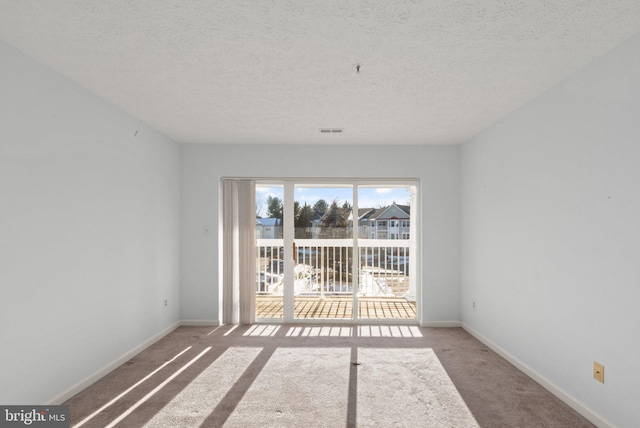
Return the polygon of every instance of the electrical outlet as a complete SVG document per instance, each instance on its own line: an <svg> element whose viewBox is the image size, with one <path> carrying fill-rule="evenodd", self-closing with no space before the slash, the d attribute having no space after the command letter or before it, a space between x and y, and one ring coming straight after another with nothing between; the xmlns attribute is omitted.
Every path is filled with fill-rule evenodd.
<svg viewBox="0 0 640 428"><path fill-rule="evenodd" d="M594 361L594 366L593 375L594 379L602 383L604 383L604 367L603 365L599 363Z"/></svg>
<svg viewBox="0 0 640 428"><path fill-rule="evenodd" d="M168 305L168 300L165 299L164 302L164 307L167 307Z"/></svg>
<svg viewBox="0 0 640 428"><path fill-rule="evenodd" d="M476 303L474 300L472 303L472 307L475 311L476 307Z"/></svg>

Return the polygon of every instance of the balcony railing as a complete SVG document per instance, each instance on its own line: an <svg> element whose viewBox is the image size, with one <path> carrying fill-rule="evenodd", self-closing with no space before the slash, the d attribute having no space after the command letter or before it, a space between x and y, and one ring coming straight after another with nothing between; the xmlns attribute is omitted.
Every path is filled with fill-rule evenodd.
<svg viewBox="0 0 640 428"><path fill-rule="evenodd" d="M355 291L362 296L377 296L398 297L407 295L410 288L409 265L410 256L408 240L387 240L359 239L357 254L359 265L357 282L353 277L353 241L349 239L296 239L296 262L294 270L294 295L342 295L351 294ZM256 292L260 295L282 295L284 291L284 257L283 239L259 239L257 243L257 271Z"/></svg>

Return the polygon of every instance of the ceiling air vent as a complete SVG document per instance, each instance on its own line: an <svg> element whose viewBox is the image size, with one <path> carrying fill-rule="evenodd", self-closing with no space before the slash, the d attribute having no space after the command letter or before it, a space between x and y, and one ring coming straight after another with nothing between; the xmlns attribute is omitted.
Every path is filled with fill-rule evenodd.
<svg viewBox="0 0 640 428"><path fill-rule="evenodd" d="M343 133L343 129L339 128L320 128L320 133L325 134L334 134Z"/></svg>

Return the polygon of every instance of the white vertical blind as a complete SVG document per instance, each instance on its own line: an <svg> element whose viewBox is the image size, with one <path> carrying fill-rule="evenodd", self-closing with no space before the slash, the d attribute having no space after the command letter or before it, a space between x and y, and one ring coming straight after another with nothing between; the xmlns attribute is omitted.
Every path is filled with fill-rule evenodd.
<svg viewBox="0 0 640 428"><path fill-rule="evenodd" d="M254 180L229 179L223 179L222 183L223 199L223 308L222 321L226 324L252 324L255 320L256 243L255 232L255 184Z"/></svg>

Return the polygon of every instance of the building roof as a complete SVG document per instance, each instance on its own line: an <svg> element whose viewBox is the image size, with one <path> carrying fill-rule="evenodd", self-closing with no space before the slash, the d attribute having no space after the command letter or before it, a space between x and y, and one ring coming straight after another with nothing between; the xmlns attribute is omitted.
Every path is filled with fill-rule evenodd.
<svg viewBox="0 0 640 428"><path fill-rule="evenodd" d="M278 226L282 224L282 223L281 219L275 218L257 218L256 220L258 225L259 224L263 226Z"/></svg>
<svg viewBox="0 0 640 428"><path fill-rule="evenodd" d="M359 220L362 221L367 220L371 221L376 220L381 220L399 218L391 215L387 215L384 213L388 213L389 209L394 206L398 208L403 212L404 212L408 218L410 215L410 205L401 205L393 203L391 205L379 208L378 209L368 208L359 209Z"/></svg>

